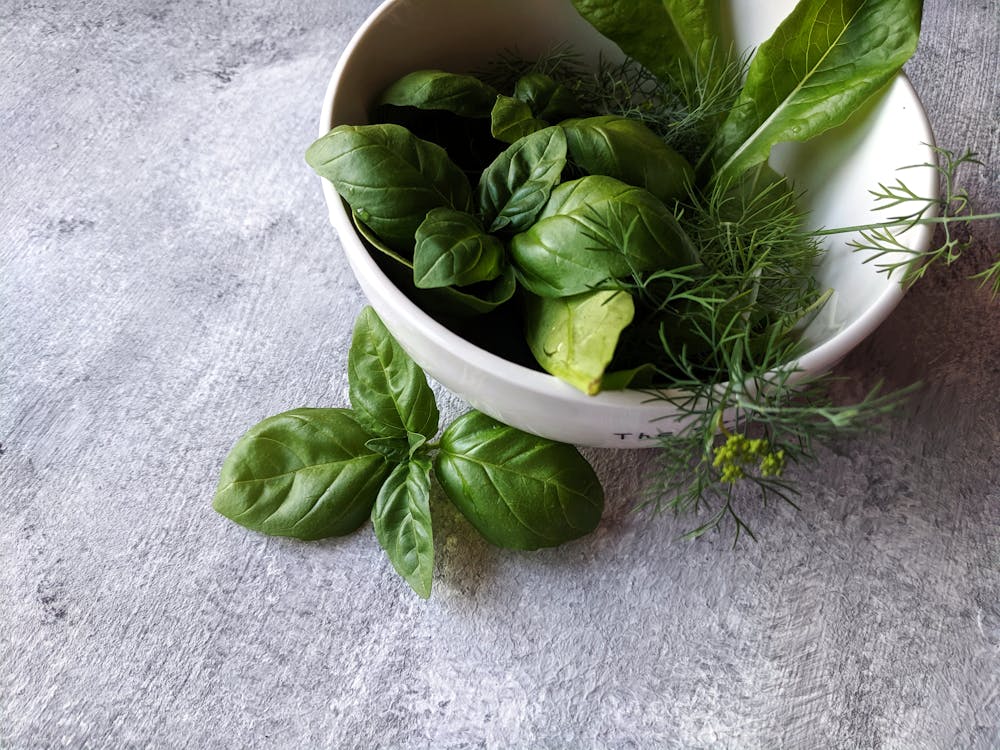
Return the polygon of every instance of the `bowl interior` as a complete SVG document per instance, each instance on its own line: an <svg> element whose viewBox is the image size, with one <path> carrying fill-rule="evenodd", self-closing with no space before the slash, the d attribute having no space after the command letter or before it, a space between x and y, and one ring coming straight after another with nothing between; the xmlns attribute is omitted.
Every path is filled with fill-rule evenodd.
<svg viewBox="0 0 1000 750"><path fill-rule="evenodd" d="M663 404L637 392L605 392L589 398L550 376L502 359L467 342L428 316L396 289L371 258L355 233L348 211L328 182L323 182L331 218L361 286L391 331L430 374L478 408L514 425L557 439L592 445L635 446L658 431L675 428ZM515 50L524 57L541 55L561 43L568 43L587 60L596 62L599 55L621 57L620 50L590 27L565 0L386 0L355 34L332 76L320 122L320 135L339 123L366 123L371 102L390 82L418 68L474 71L504 51ZM933 137L920 101L902 74L848 123L806 143L786 143L774 148L770 163L800 188L813 227L864 225L881 219L867 190L895 180L899 167L934 162ZM829 302L803 333L809 346L798 365L810 374L826 371L870 333L893 309L903 294L897 279L890 279L848 246L853 234L827 237L826 253L816 275L819 282L834 292ZM749 49L766 39L794 5L796 0L723 0L724 16L739 49ZM906 182L922 195L936 195L936 174L930 166L906 171ZM930 229L919 226L902 236L911 248L924 247L929 239ZM552 411L574 411L554 420Z"/></svg>

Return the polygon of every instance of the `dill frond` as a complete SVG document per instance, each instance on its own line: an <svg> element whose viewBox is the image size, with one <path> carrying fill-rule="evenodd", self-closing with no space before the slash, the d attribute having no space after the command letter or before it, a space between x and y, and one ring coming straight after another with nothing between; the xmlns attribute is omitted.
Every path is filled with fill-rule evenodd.
<svg viewBox="0 0 1000 750"><path fill-rule="evenodd" d="M663 374L667 386L676 387L676 373L692 366L698 373L698 382L716 383L729 378L729 367L723 352L744 336L748 340L740 344L745 359L765 353L770 368L788 363L798 343L797 326L804 317L813 313L823 294L812 277L821 249L818 242L799 231L804 216L788 183L774 174L755 173L749 180L734 187L713 186L704 195L694 187L688 200L677 208L678 218L699 250L701 266L669 270L636 277L622 287L635 298L637 309L635 321L623 334L622 357L615 367L629 368L651 361ZM682 349L687 360L683 367L675 355ZM781 359L775 356L776 340L782 343Z"/></svg>
<svg viewBox="0 0 1000 750"><path fill-rule="evenodd" d="M900 210L904 212L885 221L864 225L818 230L810 234L815 237L856 232L859 237L846 243L856 251L868 254L865 261L875 263L880 271L890 277L900 273L900 283L908 288L924 276L927 270L938 262L949 266L956 262L971 245L972 239L968 229L971 223L1000 219L1000 212L980 214L974 212L967 190L958 184L958 173L965 166L983 166L974 153L967 150L960 154L932 145L937 158L934 162L906 166L900 169L931 168L938 173L941 194L937 197L917 195L901 178L889 185L879 184L877 188L869 191L875 201L877 211ZM920 225L930 225L938 228L939 233L929 249L913 250L901 238L904 232ZM1000 256L995 263L972 277L990 288L994 298L1000 293Z"/></svg>
<svg viewBox="0 0 1000 750"><path fill-rule="evenodd" d="M671 511L678 514L709 516L683 537L695 538L731 520L735 531L734 546L744 532L756 539L738 504L747 494L737 492L738 487L756 491L763 505L777 498L796 508L797 485L785 475L786 466L815 460L814 446L833 438L876 428L880 418L900 407L917 386L886 393L879 383L857 404L835 405L828 395L828 377L803 382L799 371L787 368L767 373L756 372L744 381L732 380L721 387L710 388L691 383L692 391L671 403L688 423L679 433L660 436L659 467L653 482L648 486L643 506L655 512Z"/></svg>
<svg viewBox="0 0 1000 750"><path fill-rule="evenodd" d="M636 301L638 327L626 341L654 361L665 389L649 391L651 397L667 400L684 429L660 438L660 461L642 507L701 517L701 522L684 536L694 538L727 523L735 532L734 545L743 534L755 538L742 509L754 493L764 504L778 499L796 507L797 484L785 476L786 468L814 459L814 444L870 426L904 402L908 389L887 394L877 385L859 404L833 404L827 393L828 378L808 380L793 364L804 348L799 331L829 296L814 281L813 272L822 250L817 238L801 231L805 216L790 185L764 166L736 185L714 185L699 193L696 189L677 212L701 252L702 266L658 272L634 279L627 289Z"/></svg>
<svg viewBox="0 0 1000 750"><path fill-rule="evenodd" d="M713 55L708 69L700 72L680 64L670 78L660 79L629 56L618 62L601 56L593 69L587 68L581 55L568 45L558 45L534 61L526 59L515 50L505 50L495 59L474 74L500 91L510 93L518 79L531 73L543 73L573 93L586 115L618 115L640 121L660 136L667 144L694 164L701 158L715 134L718 124L731 108L739 93L749 61L749 56Z"/></svg>
<svg viewBox="0 0 1000 750"><path fill-rule="evenodd" d="M982 271L970 277L980 281L980 286L989 288L993 298L996 298L1000 293L1000 256L997 261Z"/></svg>
<svg viewBox="0 0 1000 750"><path fill-rule="evenodd" d="M663 139L665 143L694 164L700 160L715 134L718 124L731 108L740 91L748 63L748 57L735 58L731 55L712 55L712 67L702 73L680 63L669 78L659 78L630 57L616 63L602 58L593 74L576 83L575 93L579 101L593 114L613 114L641 121Z"/></svg>
<svg viewBox="0 0 1000 750"><path fill-rule="evenodd" d="M503 93L511 94L518 80L528 74L540 73L548 76L558 83L573 88L577 86L579 81L588 79L592 75L584 64L581 56L570 44L560 43L536 59L526 59L515 49L504 50L482 68L473 72L474 75Z"/></svg>

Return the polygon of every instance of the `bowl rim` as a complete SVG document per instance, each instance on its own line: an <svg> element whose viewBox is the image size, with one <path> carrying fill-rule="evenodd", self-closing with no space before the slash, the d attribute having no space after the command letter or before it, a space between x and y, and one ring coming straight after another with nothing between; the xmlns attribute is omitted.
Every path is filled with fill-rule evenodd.
<svg viewBox="0 0 1000 750"><path fill-rule="evenodd" d="M680 389L662 389L601 391L595 395L585 394L546 372L534 370L506 359L476 345L451 330L422 309L391 281L374 260L357 231L345 203L328 179L320 177L331 223L337 231L349 261L362 267L368 280L383 297L394 299L401 313L416 324L431 343L448 349L467 361L488 369L502 379L516 382L520 388L569 403L602 403L606 406L648 407L663 410L663 396L682 396L687 392ZM805 351L796 359L786 364L782 369L795 369L793 380L798 381L826 373L884 322L902 299L907 290L901 280L887 285L874 301L854 320L825 341ZM370 28L395 5L404 0L383 0L358 28L342 51L326 87L318 127L318 137L322 137L334 127L333 110L345 68ZM923 144L928 147L929 163L936 166L938 162L934 134L923 104L906 74L901 69L887 86L902 85L917 104L914 114L924 137ZM934 228L928 225L919 225L906 230L912 240L907 244L914 248L927 248ZM935 171L929 170L923 194L936 198L940 195Z"/></svg>

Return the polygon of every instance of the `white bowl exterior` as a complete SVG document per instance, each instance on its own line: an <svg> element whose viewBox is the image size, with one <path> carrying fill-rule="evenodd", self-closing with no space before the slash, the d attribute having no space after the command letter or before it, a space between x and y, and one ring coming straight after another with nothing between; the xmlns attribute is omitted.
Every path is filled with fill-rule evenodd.
<svg viewBox="0 0 1000 750"><path fill-rule="evenodd" d="M555 378L502 359L463 340L418 308L381 272L356 233L349 213L329 182L322 182L332 221L363 292L395 337L426 372L478 409L506 423L543 436L580 445L626 448L653 446L658 433L675 431L682 426L669 404L637 391L606 392L589 397ZM568 0L387 0L369 18L347 46L330 80L320 123L320 136L338 123L365 123L370 102L387 85L411 70L432 67L454 70L471 70L505 50L515 49L526 57L542 54L563 40L593 59L600 53L621 54L579 17ZM874 209L868 188L895 181L898 167L934 162L932 133L917 96L901 74L883 95L845 125L804 144L786 143L775 148L770 163L806 191L804 202L814 227L851 226L885 220ZM799 366L808 374L824 373L872 332L900 301L903 292L896 279L889 279L845 244L853 235L829 237L826 256L816 275L821 284L835 290L832 298L804 334L815 345L799 359ZM728 7L737 42L742 49L761 43L794 5L794 0L780 0L764 8L755 0L733 0ZM929 166L906 171L906 182L921 195L937 195L936 173ZM926 246L931 230L920 226L902 236L912 249Z"/></svg>

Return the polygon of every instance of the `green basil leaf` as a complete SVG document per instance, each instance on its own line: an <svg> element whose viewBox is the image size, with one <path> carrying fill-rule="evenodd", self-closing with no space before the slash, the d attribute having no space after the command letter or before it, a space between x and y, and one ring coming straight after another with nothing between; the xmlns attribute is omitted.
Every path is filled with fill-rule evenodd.
<svg viewBox="0 0 1000 750"><path fill-rule="evenodd" d="M433 301L428 301L429 305L438 309L443 309L444 314L462 317L481 315L495 310L512 299L517 288L514 270L508 265L497 279L462 288L450 287L431 290L420 290L434 296Z"/></svg>
<svg viewBox="0 0 1000 750"><path fill-rule="evenodd" d="M503 424L480 412L472 411L452 422L443 434L435 461L435 475L447 496L485 538L497 546L516 549L532 549L555 546L590 533L598 525L603 509L603 491L594 470L574 447L535 436Z"/></svg>
<svg viewBox="0 0 1000 750"><path fill-rule="evenodd" d="M380 487L390 470L383 456L365 447L370 436L355 419L350 410L301 408L270 417L257 424L241 437L225 459L213 503L216 511L239 524L258 532L308 540L347 534L358 528L368 516Z"/></svg>
<svg viewBox="0 0 1000 750"><path fill-rule="evenodd" d="M437 145L417 138L404 128L393 124L362 126L340 125L313 143L306 152L306 160L318 174L329 180L356 213L387 245L404 254L412 253L415 231L428 212L436 207L447 206L462 210L470 208L471 187L465 175L448 157L444 149Z"/></svg>
<svg viewBox="0 0 1000 750"><path fill-rule="evenodd" d="M587 173L612 177L631 185L643 187L666 204L685 197L688 183L693 182L694 174L691 165L680 155L668 146L653 132L639 121L612 115L566 120L561 125L565 129L570 159Z"/></svg>
<svg viewBox="0 0 1000 750"><path fill-rule="evenodd" d="M427 444L427 438L423 435L409 431L406 438L396 437L384 437L372 438L365 443L366 447L375 452L382 454L390 461L394 463L401 463L416 455L420 448Z"/></svg>
<svg viewBox="0 0 1000 750"><path fill-rule="evenodd" d="M664 80L675 80L678 74L678 68L697 71L705 77L716 71L715 54L722 51L720 26L716 1L708 0L602 0L573 0L573 4L582 16L603 35L615 42L624 52Z"/></svg>
<svg viewBox="0 0 1000 750"><path fill-rule="evenodd" d="M552 193L537 222L526 231L514 236L510 244L511 257L521 283L530 291L541 296L552 297L568 296L588 291L608 281L647 271L691 265L697 261L693 245L665 205L646 190L629 185L610 177L593 175L559 185Z"/></svg>
<svg viewBox="0 0 1000 750"><path fill-rule="evenodd" d="M398 253L388 245L369 227L361 220L356 211L352 211L352 219L355 226L362 238L371 246L398 263L406 267L412 271L412 261Z"/></svg>
<svg viewBox="0 0 1000 750"><path fill-rule="evenodd" d="M429 504L431 463L427 459L416 458L396 466L379 492L372 513L372 520L376 536L394 568L422 598L429 598L431 591L434 557L432 526Z"/></svg>
<svg viewBox="0 0 1000 750"><path fill-rule="evenodd" d="M427 437L421 434L412 432L407 432L407 440L409 448L409 456L411 457L415 456L420 449L427 443Z"/></svg>
<svg viewBox="0 0 1000 750"><path fill-rule="evenodd" d="M348 359L348 372L350 400L357 420L378 437L395 437L405 439L410 431L431 438L437 433L439 415L433 393L427 383L424 373L395 340L372 308L366 307L361 311L356 322Z"/></svg>
<svg viewBox="0 0 1000 750"><path fill-rule="evenodd" d="M598 290L568 297L550 299L526 294L525 307L525 326L527 343L539 364L549 373L590 395L598 393L602 388L602 377L614 354L621 332L634 318L634 306L632 298L626 292Z"/></svg>
<svg viewBox="0 0 1000 750"><path fill-rule="evenodd" d="M601 385L601 390L608 391L650 387L657 373L656 367L650 363L645 363L636 367L624 370L617 370L605 373L602 378Z"/></svg>
<svg viewBox="0 0 1000 750"><path fill-rule="evenodd" d="M434 288L452 286L465 286L497 278L503 271L505 264L505 248L500 240L484 231L478 219L470 214L448 208L438 208L429 212L416 231L416 243L414 253L414 282L418 288Z"/></svg>
<svg viewBox="0 0 1000 750"><path fill-rule="evenodd" d="M419 70L404 76L388 87L381 95L376 105L410 106L422 109L449 111L464 117L489 117L498 92L491 86L472 76L450 73L439 70Z"/></svg>
<svg viewBox="0 0 1000 750"><path fill-rule="evenodd" d="M521 77L515 85L514 98L527 102L534 115L543 120L550 121L560 120L580 114L581 108L576 98L569 89L543 73L535 72Z"/></svg>
<svg viewBox="0 0 1000 750"><path fill-rule="evenodd" d="M410 444L407 439L398 437L379 437L370 439L365 443L365 447L386 457L386 459L395 464L401 463L407 460L410 455Z"/></svg>
<svg viewBox="0 0 1000 750"><path fill-rule="evenodd" d="M442 318L471 318L491 312L512 299L516 289L516 278L513 270L508 264L497 279L462 288L448 287L433 289L422 289L415 286L413 263L386 246L354 213L354 223L363 239L380 252L375 258L383 272L409 297L423 309Z"/></svg>
<svg viewBox="0 0 1000 750"><path fill-rule="evenodd" d="M553 126L532 133L517 140L503 152L484 170L477 188L478 203L491 232L508 228L516 232L525 230L533 223L559 181L566 164L567 144L566 137L561 127Z"/></svg>
<svg viewBox="0 0 1000 750"><path fill-rule="evenodd" d="M768 40L759 47L749 67L745 86L719 132L713 158L718 181L735 182L744 171L768 159L771 147L781 141L804 141L842 123L868 99L886 85L915 50L919 34L922 0L802 0Z"/></svg>
<svg viewBox="0 0 1000 750"><path fill-rule="evenodd" d="M547 127L548 123L534 117L529 104L518 99L500 94L497 98L491 113L491 131L494 138L507 143L512 143L529 134Z"/></svg>
<svg viewBox="0 0 1000 750"><path fill-rule="evenodd" d="M485 164L490 163L506 146L492 136L489 110L486 117L465 117L446 110L421 109L414 107L383 105L373 109L371 122L399 125L406 128L416 137L439 145L446 149L449 159L468 175L479 174Z"/></svg>

